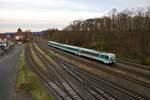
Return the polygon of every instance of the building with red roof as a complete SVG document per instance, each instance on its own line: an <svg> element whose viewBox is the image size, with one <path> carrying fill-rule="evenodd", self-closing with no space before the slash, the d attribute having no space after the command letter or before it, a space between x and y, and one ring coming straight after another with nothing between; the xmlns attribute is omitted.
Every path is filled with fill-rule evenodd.
<svg viewBox="0 0 150 100"><path fill-rule="evenodd" d="M4 40L6 38L5 34L0 34L0 41Z"/></svg>
<svg viewBox="0 0 150 100"><path fill-rule="evenodd" d="M25 39L25 35L20 28L19 28L15 34L15 40L18 41L23 42Z"/></svg>

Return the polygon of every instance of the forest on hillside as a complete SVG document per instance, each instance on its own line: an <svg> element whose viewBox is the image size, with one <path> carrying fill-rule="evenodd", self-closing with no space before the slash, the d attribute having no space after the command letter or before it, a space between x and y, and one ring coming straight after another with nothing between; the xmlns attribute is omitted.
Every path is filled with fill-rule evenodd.
<svg viewBox="0 0 150 100"><path fill-rule="evenodd" d="M50 40L73 45L83 47L95 49L101 51L105 51L114 53L119 57L117 58L128 59L132 59L133 61L141 63L146 65L150 65L150 7L146 7L148 8L125 9L119 12L117 9L112 9L107 15L102 17L84 20L76 20L71 23L66 27L63 30L51 29L44 31L43 39L44 38Z"/></svg>

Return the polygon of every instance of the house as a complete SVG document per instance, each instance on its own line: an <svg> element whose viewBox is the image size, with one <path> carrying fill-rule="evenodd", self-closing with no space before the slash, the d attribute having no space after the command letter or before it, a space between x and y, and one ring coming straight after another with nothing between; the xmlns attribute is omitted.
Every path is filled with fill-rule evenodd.
<svg viewBox="0 0 150 100"><path fill-rule="evenodd" d="M26 36L25 36L24 32L21 32L23 31L19 28L15 34L15 41L21 42L25 42L25 40Z"/></svg>
<svg viewBox="0 0 150 100"><path fill-rule="evenodd" d="M5 34L0 34L0 41L8 40L7 39Z"/></svg>
<svg viewBox="0 0 150 100"><path fill-rule="evenodd" d="M32 34L29 30L24 32L22 32L22 31L19 27L16 33L4 33L2 34L1 32L0 37L0 41L10 41L8 40L12 41L21 42L26 42L31 38Z"/></svg>

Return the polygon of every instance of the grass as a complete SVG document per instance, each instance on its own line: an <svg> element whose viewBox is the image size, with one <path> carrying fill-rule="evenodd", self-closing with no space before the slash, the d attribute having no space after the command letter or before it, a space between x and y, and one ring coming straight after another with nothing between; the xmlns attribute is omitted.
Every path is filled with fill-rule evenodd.
<svg viewBox="0 0 150 100"><path fill-rule="evenodd" d="M44 69L46 70L43 63L42 62L37 56L31 47L31 44L30 46L33 59L40 65L38 66L40 66Z"/></svg>
<svg viewBox="0 0 150 100"><path fill-rule="evenodd" d="M37 50L46 57L46 59L50 61L49 64L50 62L54 64L56 63L49 57L47 53L43 51L35 44L34 44Z"/></svg>
<svg viewBox="0 0 150 100"><path fill-rule="evenodd" d="M47 89L46 89L42 83L33 71L31 70L26 66L25 65L25 61L24 50L20 56L19 66L18 71L16 82L16 94L22 91L23 91L27 92L31 94L33 100L53 100L53 96L51 95L50 94Z"/></svg>

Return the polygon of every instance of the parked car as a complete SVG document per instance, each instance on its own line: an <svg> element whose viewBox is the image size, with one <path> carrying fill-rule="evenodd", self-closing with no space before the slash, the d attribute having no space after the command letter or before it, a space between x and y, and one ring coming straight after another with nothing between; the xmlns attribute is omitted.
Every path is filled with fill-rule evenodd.
<svg viewBox="0 0 150 100"><path fill-rule="evenodd" d="M23 44L21 43L23 42L18 42L19 45Z"/></svg>

